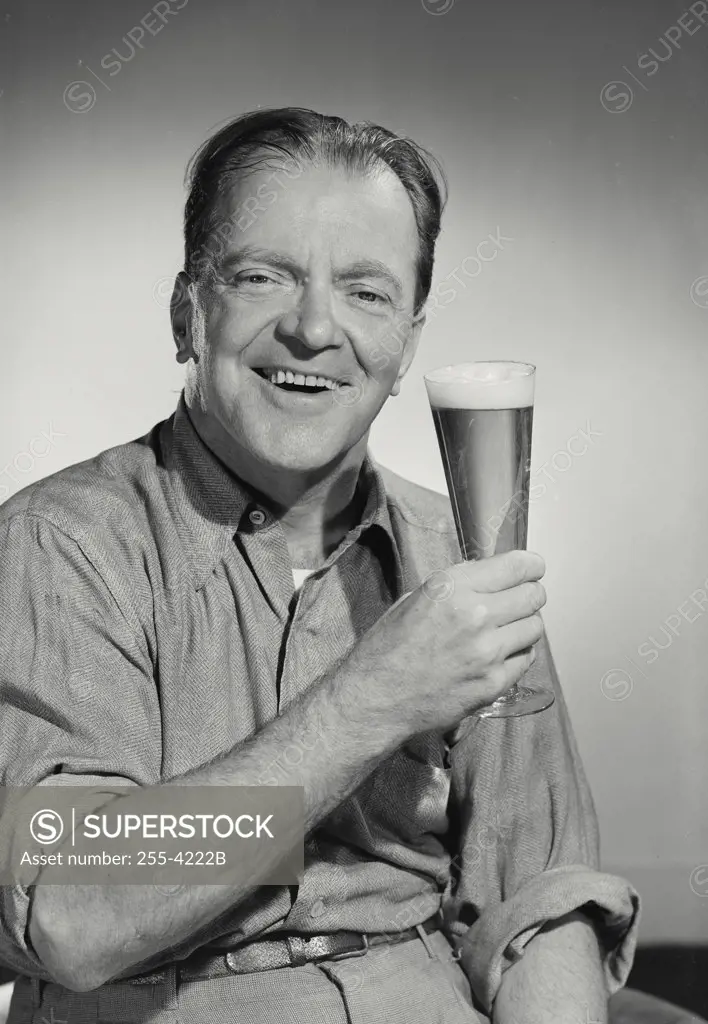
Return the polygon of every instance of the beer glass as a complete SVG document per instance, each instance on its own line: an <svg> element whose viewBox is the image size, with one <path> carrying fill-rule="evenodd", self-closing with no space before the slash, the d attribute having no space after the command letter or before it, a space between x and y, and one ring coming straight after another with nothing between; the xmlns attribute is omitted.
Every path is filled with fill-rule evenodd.
<svg viewBox="0 0 708 1024"><path fill-rule="evenodd" d="M439 445L460 546L464 559L471 561L516 549L525 550L527 542L530 467L535 375L535 365L514 361L487 361L444 366L425 374L424 378ZM522 680L491 704L475 713L480 717L507 717L528 715L547 709L554 701L553 690L533 688Z"/></svg>

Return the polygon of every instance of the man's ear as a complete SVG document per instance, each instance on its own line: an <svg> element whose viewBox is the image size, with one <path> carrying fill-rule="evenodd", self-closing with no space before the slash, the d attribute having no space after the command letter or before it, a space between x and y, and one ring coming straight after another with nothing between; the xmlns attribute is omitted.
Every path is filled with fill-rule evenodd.
<svg viewBox="0 0 708 1024"><path fill-rule="evenodd" d="M425 308L413 317L409 334L405 344L402 358L396 380L390 393L394 396L399 394L401 382L409 368L415 355L426 320Z"/></svg>
<svg viewBox="0 0 708 1024"><path fill-rule="evenodd" d="M197 363L198 355L194 348L191 328L193 305L193 288L190 278L184 271L180 271L176 278L171 299L170 309L173 337L177 350L176 358L178 362L185 363L192 359Z"/></svg>

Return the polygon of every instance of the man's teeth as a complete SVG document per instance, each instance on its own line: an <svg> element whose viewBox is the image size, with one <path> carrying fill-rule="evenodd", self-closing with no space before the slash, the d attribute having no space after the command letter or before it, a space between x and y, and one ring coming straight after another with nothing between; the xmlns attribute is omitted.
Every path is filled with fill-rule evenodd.
<svg viewBox="0 0 708 1024"><path fill-rule="evenodd" d="M325 387L331 390L336 389L337 385L335 381L321 376L294 374L290 371L279 371L268 371L267 376L271 383L276 384L286 383L304 386L315 387Z"/></svg>

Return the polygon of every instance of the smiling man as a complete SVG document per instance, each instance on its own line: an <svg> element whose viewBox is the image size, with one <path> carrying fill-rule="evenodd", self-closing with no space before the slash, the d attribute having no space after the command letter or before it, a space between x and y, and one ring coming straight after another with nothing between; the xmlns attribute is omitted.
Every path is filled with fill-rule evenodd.
<svg viewBox="0 0 708 1024"><path fill-rule="evenodd" d="M193 163L185 221L186 260L175 286L171 317L178 359L186 365L186 383L175 413L141 438L67 469L15 495L0 511L4 577L0 598L3 785L113 782L130 788L115 800L116 811L137 811L138 787L169 784L301 786L305 810L305 872L299 885L265 886L270 865L255 866L247 883L166 890L134 885L5 887L0 906L0 956L19 972L8 1024L38 1020L277 1024L357 1024L495 1021L499 1024L583 1024L607 1019L607 996L627 978L636 937L636 894L623 880L598 871L598 825L541 621L543 560L521 551L462 566L448 500L378 466L367 447L370 427L389 396L397 394L420 340L444 198L433 161L422 149L382 128L290 108L251 113L227 125L205 144ZM554 708L531 718L488 721L469 717L527 672L556 689ZM435 601L425 580L438 569L448 570L455 591L448 601Z"/></svg>
<svg viewBox="0 0 708 1024"><path fill-rule="evenodd" d="M257 164L206 217L196 200L188 204L187 232L200 263L180 275L173 318L179 358L190 363L185 398L199 436L237 475L276 502L294 566L317 568L347 530L352 498L366 450L369 427L388 397L396 392L414 354L423 319L412 320L418 294L415 253L419 250L416 220L409 195L399 178L384 165L374 168L371 155L362 150L356 172L356 149L336 157L337 134L326 143L335 159L300 166L301 156ZM289 185L269 207L260 204L277 169L290 175ZM208 260L211 223L216 219L235 228L227 233L212 262ZM404 357L382 359L387 341L405 331L407 338ZM255 220L242 231L238 228L247 208ZM431 201L428 217L437 209Z"/></svg>

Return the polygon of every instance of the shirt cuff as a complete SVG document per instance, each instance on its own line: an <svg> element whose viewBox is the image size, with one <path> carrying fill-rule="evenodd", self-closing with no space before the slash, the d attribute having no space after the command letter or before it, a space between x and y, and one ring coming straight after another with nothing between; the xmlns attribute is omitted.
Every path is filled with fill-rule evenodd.
<svg viewBox="0 0 708 1024"><path fill-rule="evenodd" d="M460 962L482 1007L489 1015L499 989L504 971L522 957L525 947L545 924L581 909L592 921L599 940L606 983L610 995L624 987L632 966L637 939L640 902L636 891L625 879L596 871L584 865L569 865L548 870L528 881L508 899L484 909L458 945Z"/></svg>
<svg viewBox="0 0 708 1024"><path fill-rule="evenodd" d="M31 907L36 887L34 883L26 884L15 883L11 885L0 886L0 964L7 965L21 974L47 981L53 980L32 946L29 934ZM90 786L97 790L90 810L98 810L116 797L125 795L126 786L134 787L138 784L125 776L62 773L45 777L32 788L62 786ZM20 842L16 835L10 835L7 841L0 833L0 851L4 841ZM36 876L41 874L43 868L37 867Z"/></svg>

